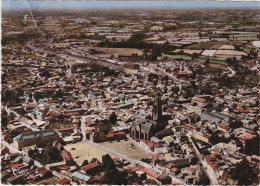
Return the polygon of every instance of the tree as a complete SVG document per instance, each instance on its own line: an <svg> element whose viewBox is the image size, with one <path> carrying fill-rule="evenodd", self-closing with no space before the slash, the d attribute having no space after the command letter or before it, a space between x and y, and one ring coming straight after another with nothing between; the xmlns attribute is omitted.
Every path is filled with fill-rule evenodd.
<svg viewBox="0 0 260 186"><path fill-rule="evenodd" d="M204 174L204 173L203 171L201 175L200 173L199 181L198 185L204 185L202 186L209 185L210 185L210 181L208 177Z"/></svg>
<svg viewBox="0 0 260 186"><path fill-rule="evenodd" d="M209 60L208 58L205 62L205 66L209 66Z"/></svg>
<svg viewBox="0 0 260 186"><path fill-rule="evenodd" d="M231 65L232 63L232 58L226 58L226 60L225 60L228 65Z"/></svg>
<svg viewBox="0 0 260 186"><path fill-rule="evenodd" d="M84 160L84 163L83 161L82 166L85 166L89 164L88 160Z"/></svg>
<svg viewBox="0 0 260 186"><path fill-rule="evenodd" d="M109 154L105 154L107 155L102 156L102 161L105 172L105 182L108 184L124 185L128 183L127 182L126 178L128 174L125 172L119 172L117 169L115 164L113 160Z"/></svg>
<svg viewBox="0 0 260 186"><path fill-rule="evenodd" d="M116 124L117 122L117 116L115 112L112 112L109 118L109 122L112 124Z"/></svg>
<svg viewBox="0 0 260 186"><path fill-rule="evenodd" d="M199 57L200 56L196 53L194 53L191 55L192 59L193 61L194 59Z"/></svg>
<svg viewBox="0 0 260 186"><path fill-rule="evenodd" d="M93 158L90 162L90 163L97 162L99 163L99 160L97 158Z"/></svg>
<svg viewBox="0 0 260 186"><path fill-rule="evenodd" d="M245 157L239 164L238 163L232 171L231 169L231 174L230 174L232 179L237 180L239 185L251 185L257 178L257 174L253 168L249 165L249 163Z"/></svg>
<svg viewBox="0 0 260 186"><path fill-rule="evenodd" d="M9 122L9 118L7 113L5 109L4 111L2 108L1 117L1 126L3 127L7 126Z"/></svg>
<svg viewBox="0 0 260 186"><path fill-rule="evenodd" d="M51 73L50 75L49 71L44 70L44 71L40 73L41 78L42 77L45 77L50 78L51 77Z"/></svg>
<svg viewBox="0 0 260 186"><path fill-rule="evenodd" d="M52 160L57 161L61 160L61 157L60 152L57 147L49 146L51 147L47 147L47 150L46 150L48 154L48 155Z"/></svg>

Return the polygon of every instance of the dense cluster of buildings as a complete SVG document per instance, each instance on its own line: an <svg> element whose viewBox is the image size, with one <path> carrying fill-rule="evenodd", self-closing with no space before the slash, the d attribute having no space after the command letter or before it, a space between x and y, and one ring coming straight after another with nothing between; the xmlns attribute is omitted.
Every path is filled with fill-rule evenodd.
<svg viewBox="0 0 260 186"><path fill-rule="evenodd" d="M105 179L109 176L103 154L110 154L113 160L116 170L123 174L128 184L215 184L226 185L241 184L241 179L235 176L243 163L251 176L242 184L257 184L259 180L259 163L260 159L259 148L259 46L252 48L251 42L258 39L255 34L260 28L259 23L253 27L246 25L232 26L233 22L230 16L230 24L224 24L221 17L215 20L210 18L202 24L202 29L192 28L198 21L183 20L180 24L180 17L161 18L161 21L155 20L152 12L135 17L109 19L103 16L89 16L85 18L73 16L39 16L40 23L29 16L20 18L3 18L3 36L8 38L3 46L2 67L2 109L1 182L8 184L111 184ZM222 32L229 33L246 34L247 41L240 39L244 54L251 53L238 66L219 62L221 57L212 57L209 48L201 49L195 56L193 49L184 48L187 44L201 44L210 42L212 38L225 43L214 43L230 51L237 47L234 38L223 40ZM184 46L182 51L174 51L173 55L163 53L154 61L149 61L153 51L144 49L114 48L99 47L101 42L113 43L127 41L141 31L147 33L146 43L167 43L173 46ZM14 42L11 37L23 34L41 34L43 38L37 37L32 41ZM198 56L206 52L210 57L208 62ZM7 25L13 19L17 27ZM225 56L232 57L238 53L229 53ZM250 27L250 32L244 33L243 30ZM130 145L121 148L119 143ZM178 26L184 29L173 31ZM258 13L254 21L260 19ZM209 29L206 25L214 25ZM189 51L193 54L185 56ZM189 30L185 31L185 24ZM141 153L137 157L135 152ZM216 31L217 26L222 28Z"/></svg>

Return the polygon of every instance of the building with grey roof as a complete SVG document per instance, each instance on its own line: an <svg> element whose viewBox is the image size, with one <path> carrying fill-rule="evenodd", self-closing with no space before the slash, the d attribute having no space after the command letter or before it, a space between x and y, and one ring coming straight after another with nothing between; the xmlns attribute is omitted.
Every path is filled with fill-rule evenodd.
<svg viewBox="0 0 260 186"><path fill-rule="evenodd" d="M35 145L46 145L47 143L51 143L59 139L59 136L54 130L50 129L46 129L48 130L36 131L26 132L22 133L17 136L13 138L14 145L20 150L24 147Z"/></svg>

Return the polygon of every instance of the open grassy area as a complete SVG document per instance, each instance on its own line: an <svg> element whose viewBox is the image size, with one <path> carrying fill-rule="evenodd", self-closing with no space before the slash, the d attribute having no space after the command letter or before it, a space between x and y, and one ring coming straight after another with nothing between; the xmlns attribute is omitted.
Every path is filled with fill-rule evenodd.
<svg viewBox="0 0 260 186"><path fill-rule="evenodd" d="M257 34L230 34L229 37L231 38L235 37L234 38L238 37L236 38L243 37L257 37Z"/></svg>
<svg viewBox="0 0 260 186"><path fill-rule="evenodd" d="M221 41L219 42L207 42L195 44L193 44L187 47L187 49L198 50L204 50L217 49L222 46L228 43L229 42L225 42Z"/></svg>
<svg viewBox="0 0 260 186"><path fill-rule="evenodd" d="M130 56L132 54L138 53L136 54L141 55L143 54L143 51L138 49L128 48L110 48L96 47L92 47L98 50L101 50L106 51L111 54L115 54L114 55L116 54Z"/></svg>
<svg viewBox="0 0 260 186"><path fill-rule="evenodd" d="M190 61L192 60L192 57L187 55L174 55L166 54L162 54L163 57L169 57L171 59L180 59ZM211 63L226 64L225 60L219 59L209 59L210 64ZM198 61L205 62L206 60L207 59L200 58L196 58L193 60Z"/></svg>
<svg viewBox="0 0 260 186"><path fill-rule="evenodd" d="M103 28L101 30L114 31L116 31L120 29L122 27L116 26L115 27L111 27Z"/></svg>
<svg viewBox="0 0 260 186"><path fill-rule="evenodd" d="M179 59L188 60L192 60L192 57L187 55L176 55L164 54L163 52L162 56L165 57L167 57L171 59Z"/></svg>
<svg viewBox="0 0 260 186"><path fill-rule="evenodd" d="M212 63L225 64L226 64L225 60L219 59L210 59L209 62Z"/></svg>
<svg viewBox="0 0 260 186"><path fill-rule="evenodd" d="M136 143L130 140L126 141L123 140L119 141L114 141L110 143L111 142L107 142L99 143L105 147L110 149L123 155L136 160L140 160L144 158L151 158L151 155Z"/></svg>

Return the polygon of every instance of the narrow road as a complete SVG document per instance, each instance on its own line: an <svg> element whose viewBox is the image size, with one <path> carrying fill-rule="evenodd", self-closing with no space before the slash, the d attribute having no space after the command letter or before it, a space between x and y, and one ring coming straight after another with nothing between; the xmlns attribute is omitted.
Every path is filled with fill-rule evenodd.
<svg viewBox="0 0 260 186"><path fill-rule="evenodd" d="M189 140L193 146L193 147L195 151L195 153L198 158L199 162L201 165L201 167L206 176L208 177L211 183L211 185L217 185L218 183L218 181L213 177L209 175L207 171L203 165L203 155L199 152L192 139L191 140L191 136L188 134L187 136Z"/></svg>
<svg viewBox="0 0 260 186"><path fill-rule="evenodd" d="M85 125L86 121L86 117L88 116L82 116L80 120L81 122L81 132L83 136L83 141L87 140L86 139L86 129L85 131L86 127L86 123Z"/></svg>

